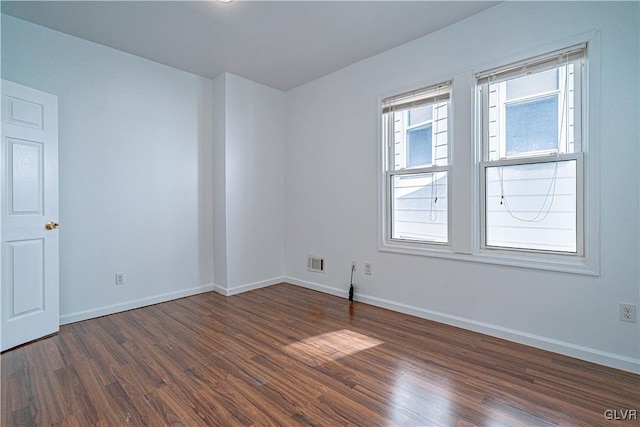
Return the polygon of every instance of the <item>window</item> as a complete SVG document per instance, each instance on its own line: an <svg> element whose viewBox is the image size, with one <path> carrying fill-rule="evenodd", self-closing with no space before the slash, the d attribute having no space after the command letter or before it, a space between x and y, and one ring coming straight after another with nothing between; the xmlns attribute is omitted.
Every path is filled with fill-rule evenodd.
<svg viewBox="0 0 640 427"><path fill-rule="evenodd" d="M413 243L447 244L449 240L449 208L448 203L449 151L448 128L450 89L449 82L417 91L400 95L383 100L383 136L386 153L385 172L386 240Z"/></svg>
<svg viewBox="0 0 640 427"><path fill-rule="evenodd" d="M582 89L585 46L576 46L559 52L486 72L477 75L480 127L481 231L483 249L529 251L581 256L584 252L583 212L584 208L582 128Z"/></svg>
<svg viewBox="0 0 640 427"><path fill-rule="evenodd" d="M379 187L381 210L379 217L379 247L380 251L583 274L599 274L598 146L590 136L598 134L598 122L589 118L598 116L599 76L599 39L595 35L587 43L583 37L575 37L575 45L567 44L550 53L517 62L505 61L486 71L468 67L454 73L450 81L418 90L382 99L380 108L381 132ZM451 142L455 132L457 143Z"/></svg>

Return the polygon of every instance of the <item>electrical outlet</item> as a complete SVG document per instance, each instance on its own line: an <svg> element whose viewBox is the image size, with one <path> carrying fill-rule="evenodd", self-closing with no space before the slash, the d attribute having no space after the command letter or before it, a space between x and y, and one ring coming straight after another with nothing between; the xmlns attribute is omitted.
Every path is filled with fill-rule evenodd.
<svg viewBox="0 0 640 427"><path fill-rule="evenodd" d="M365 275L372 275L372 264L367 262L365 262L364 265L364 271Z"/></svg>
<svg viewBox="0 0 640 427"><path fill-rule="evenodd" d="M123 273L116 273L115 275L116 285L124 285L125 283L125 274Z"/></svg>
<svg viewBox="0 0 640 427"><path fill-rule="evenodd" d="M620 303L620 320L622 321L636 323L636 305L632 304L624 303Z"/></svg>
<svg viewBox="0 0 640 427"><path fill-rule="evenodd" d="M357 271L357 262L355 261L351 261L352 272L353 271Z"/></svg>

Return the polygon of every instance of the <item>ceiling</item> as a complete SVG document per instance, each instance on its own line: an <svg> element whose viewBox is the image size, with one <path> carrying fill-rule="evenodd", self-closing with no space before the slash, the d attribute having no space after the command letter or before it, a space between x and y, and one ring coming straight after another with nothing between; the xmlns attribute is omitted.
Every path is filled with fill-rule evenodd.
<svg viewBox="0 0 640 427"><path fill-rule="evenodd" d="M365 58L413 40L471 16L498 3L483 1L236 1L229 3L205 1L2 1L2 12L43 26L206 77L212 78L226 71L281 90L287 90L324 76Z"/></svg>

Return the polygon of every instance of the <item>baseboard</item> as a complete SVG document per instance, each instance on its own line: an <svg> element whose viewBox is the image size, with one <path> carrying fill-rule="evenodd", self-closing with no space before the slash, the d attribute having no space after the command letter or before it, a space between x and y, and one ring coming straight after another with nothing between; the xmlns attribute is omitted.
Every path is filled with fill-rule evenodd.
<svg viewBox="0 0 640 427"><path fill-rule="evenodd" d="M266 287L286 281L285 277L278 277L262 281L247 284L228 288L218 285L214 284L213 289L220 294L226 296L231 296L239 294L245 292Z"/></svg>
<svg viewBox="0 0 640 427"><path fill-rule="evenodd" d="M163 294L111 305L89 310L66 314L60 316L60 324L62 325L90 319L120 312L143 307L176 299L194 295L215 290L213 285L202 286Z"/></svg>
<svg viewBox="0 0 640 427"><path fill-rule="evenodd" d="M447 314L371 296L360 294L355 295L354 299L359 302L426 319L476 332L564 355L605 366L630 372L640 374L640 358L632 358L598 350L528 333L474 320ZM340 289L289 277L285 277L283 281L306 288L345 298L348 294L347 290Z"/></svg>
<svg viewBox="0 0 640 427"><path fill-rule="evenodd" d="M284 277L282 281L292 284L309 289L315 290L324 293L344 298L348 298L348 289L342 289L328 286L312 282L297 279L290 277Z"/></svg>

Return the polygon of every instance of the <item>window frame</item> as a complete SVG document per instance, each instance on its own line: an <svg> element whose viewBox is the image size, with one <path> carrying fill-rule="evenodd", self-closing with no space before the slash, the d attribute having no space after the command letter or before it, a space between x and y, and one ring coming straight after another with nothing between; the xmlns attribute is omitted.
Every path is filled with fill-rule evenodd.
<svg viewBox="0 0 640 427"><path fill-rule="evenodd" d="M380 101L382 106L380 115L382 123L384 182L383 188L385 205L383 218L384 224L383 240L385 245L412 248L432 248L447 249L451 247L451 185L449 184L451 175L451 134L450 130L452 110L451 106L452 90L451 80L437 84L423 87L412 91L391 96ZM395 176L404 176L441 173L445 171L447 178L447 241L443 242L393 237L394 208L393 199L393 181ZM434 105L447 102L447 165L435 165L437 134L432 135L432 149L431 164L421 167L406 167L408 153L407 143L401 151L406 168L395 169L395 145L394 141L395 121L393 108L386 112L385 104L394 99L401 99L405 97L419 97L423 93L428 94L432 92L438 95L424 96L425 99L435 98L435 102L425 102L424 105ZM431 119L412 126L403 126L404 137L406 142L406 133L411 128L415 128L428 124L432 124L432 133L436 131L436 119L434 115ZM447 97L441 100L437 99L442 93L446 93ZM408 110L412 108L404 108Z"/></svg>
<svg viewBox="0 0 640 427"><path fill-rule="evenodd" d="M540 254L556 256L580 258L584 256L584 188L583 157L584 153L580 152L578 153L569 153L554 155L522 157L503 159L492 161L483 161L479 163L480 175L479 179L480 185L480 233L481 250L501 253ZM557 251L526 248L496 246L487 244L487 222L486 205L487 201L486 192L486 176L488 168L507 166L513 166L531 164L550 164L564 161L576 161L576 252Z"/></svg>
<svg viewBox="0 0 640 427"><path fill-rule="evenodd" d="M506 97L506 80L499 83L505 85L503 96L500 97L499 102L500 107L499 112L500 128L499 126L500 151L507 158L528 157L528 155L507 155L506 151L506 106L525 101L531 101L543 98L553 94L558 95L562 94L566 87L566 77L559 76L558 89L540 92L533 95L525 96L508 100ZM535 154L542 155L560 153L566 153L569 142L561 135L561 126L559 126L558 131L560 138L557 149L544 150L540 150ZM578 97L573 101L574 115L582 118L582 110L581 105L582 97L582 93L575 93L573 97ZM581 149L582 123L578 126L574 126L574 144L578 141L578 149ZM565 115L566 120L569 116L569 105L565 105L564 111L560 111L561 102L558 102L558 124L562 123L561 118L561 114ZM574 69L573 78L574 80L573 85L582 87L582 73L576 73ZM558 70L561 74L567 72L567 70ZM482 110L482 114L486 113Z"/></svg>
<svg viewBox="0 0 640 427"><path fill-rule="evenodd" d="M507 64L489 71L476 74L476 91L475 106L478 115L476 144L479 154L478 165L479 215L480 251L488 253L528 255L541 255L562 258L583 258L585 253L585 187L584 150L582 140L585 118L582 113L586 89L583 77L586 73L587 61L587 44L580 44L513 64ZM544 250L521 247L506 247L487 244L487 208L486 177L488 168L529 164L548 164L563 160L576 160L576 252ZM506 85L507 81L523 76L528 64L534 63L552 64L553 59L564 54L572 56L571 61L567 60L566 64L573 64L573 98L574 116L573 129L574 152L566 153L569 140L562 140L560 127L558 131L558 149L533 151L524 154L508 156L506 152L506 105L514 100L507 100L505 94L499 95L498 104L500 121L499 126L499 150L498 159L490 161L489 110L490 84ZM552 93L560 93L567 90L565 83L559 78L558 90L540 92L522 99L537 99ZM540 71L556 69L567 78L568 69L560 70L564 63L560 62L555 66L545 65ZM505 71L510 75L493 84L490 76L494 73L500 74ZM569 97L564 108L558 107L558 116L563 115L569 118ZM523 70L519 75L514 72L518 68ZM580 51L579 57L575 57L575 51Z"/></svg>

